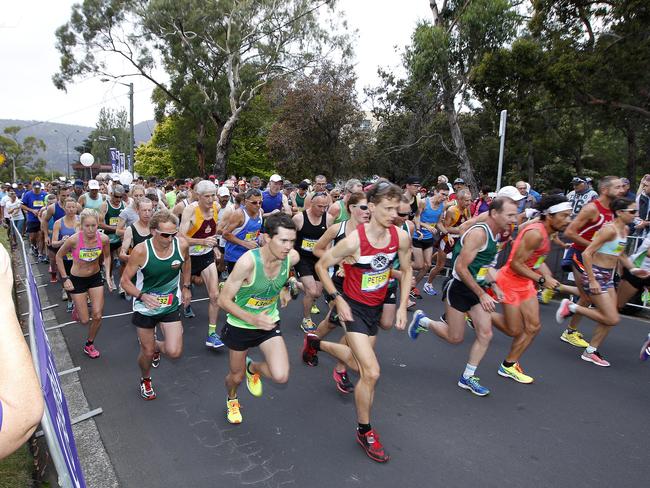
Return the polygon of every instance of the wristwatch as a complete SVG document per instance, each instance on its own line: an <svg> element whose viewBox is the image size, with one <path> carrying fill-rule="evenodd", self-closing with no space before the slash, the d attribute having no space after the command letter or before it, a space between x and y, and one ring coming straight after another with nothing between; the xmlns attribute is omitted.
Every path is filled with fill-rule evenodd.
<svg viewBox="0 0 650 488"><path fill-rule="evenodd" d="M183 284L182 286L184 287L182 288L191 289L192 285L190 284Z"/></svg>
<svg viewBox="0 0 650 488"><path fill-rule="evenodd" d="M541 286L543 286L544 285L546 281L544 277L542 276L540 276L537 281L537 283Z"/></svg>
<svg viewBox="0 0 650 488"><path fill-rule="evenodd" d="M338 291L334 291L332 294L325 292L324 295L324 297L327 303L329 303L334 300L335 300L337 296L340 296L340 293Z"/></svg>

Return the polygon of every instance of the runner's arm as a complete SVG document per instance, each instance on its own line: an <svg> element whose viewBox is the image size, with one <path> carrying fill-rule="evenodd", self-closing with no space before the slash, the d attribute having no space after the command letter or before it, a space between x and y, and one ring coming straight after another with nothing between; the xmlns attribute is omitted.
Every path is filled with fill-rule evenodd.
<svg viewBox="0 0 650 488"><path fill-rule="evenodd" d="M53 228L51 241L50 245L55 248L59 248L62 244L64 241L60 239L60 228L62 219L58 219L54 224Z"/></svg>
<svg viewBox="0 0 650 488"><path fill-rule="evenodd" d="M181 277L180 275L182 289L181 293L183 306L188 307L191 301L192 296L190 288L191 282L191 258L189 254L189 246L185 240L179 240L180 246L180 251L184 260L181 270Z"/></svg>
<svg viewBox="0 0 650 488"><path fill-rule="evenodd" d="M121 215L119 216L118 217L118 222L116 228L116 233L120 238L124 237L126 230L126 221Z"/></svg>
<svg viewBox="0 0 650 488"><path fill-rule="evenodd" d="M133 248L121 277L120 284L126 293L132 297L136 297L140 294L140 290L135 285L132 280L135 276L139 268L144 264L146 257L146 243L140 243Z"/></svg>
<svg viewBox="0 0 650 488"><path fill-rule="evenodd" d="M328 214L328 220L331 216L332 221L339 217L341 208L340 205L333 205L328 209L327 216Z"/></svg>
<svg viewBox="0 0 650 488"><path fill-rule="evenodd" d="M76 233L70 237L63 242L56 254L55 258L57 266L59 273L63 276L65 272L63 258L67 253L72 251L77 245L78 241L78 233Z"/></svg>
<svg viewBox="0 0 650 488"><path fill-rule="evenodd" d="M464 235L462 249L456 260L454 269L464 284L479 298L487 292L479 285L469 271L468 267L474 260L480 249L485 246L487 239L487 235L485 229L476 227Z"/></svg>
<svg viewBox="0 0 650 488"><path fill-rule="evenodd" d="M122 244L120 248L119 255L119 260L125 263L128 263L130 257L127 253L131 245L133 237L132 232L132 228L129 226L124 232L123 237Z"/></svg>
<svg viewBox="0 0 650 488"><path fill-rule="evenodd" d="M48 222L54 213L54 204L48 205L44 212L40 216L39 221L40 219L40 228L43 233L45 244L48 245L50 244L50 238L48 234Z"/></svg>
<svg viewBox="0 0 650 488"><path fill-rule="evenodd" d="M322 257L325 252L330 245L334 238L338 232L342 224L339 224L328 227L326 231L319 239L313 248L313 252L314 256L318 258Z"/></svg>
<svg viewBox="0 0 650 488"><path fill-rule="evenodd" d="M403 229L398 229L399 244L398 253L400 264L400 275L399 279L400 285L400 305L397 311L396 318L396 328L402 330L406 327L407 321L407 307L409 300L409 295L411 288L412 275L411 252L411 240L408 234Z"/></svg>
<svg viewBox="0 0 650 488"><path fill-rule="evenodd" d="M289 203L287 196L283 193L282 196L282 204L283 208L282 211L287 214L287 215L292 216L292 209Z"/></svg>
<svg viewBox="0 0 650 488"><path fill-rule="evenodd" d="M539 246L542 246L543 238L539 231L535 229L532 229L524 234L515 254L511 262L510 267L516 274L528 278L535 283L537 283L541 275L527 266L525 262Z"/></svg>
<svg viewBox="0 0 650 488"><path fill-rule="evenodd" d="M583 207L576 217L564 231L564 236L576 244L581 246L588 247L590 243L588 240L578 235L579 229L586 227L591 222L597 219L599 214L596 204L590 203Z"/></svg>
<svg viewBox="0 0 650 488"><path fill-rule="evenodd" d="M115 288L112 275L111 264L111 254L109 237L105 234L100 234L102 243L105 274L109 289L110 292Z"/></svg>

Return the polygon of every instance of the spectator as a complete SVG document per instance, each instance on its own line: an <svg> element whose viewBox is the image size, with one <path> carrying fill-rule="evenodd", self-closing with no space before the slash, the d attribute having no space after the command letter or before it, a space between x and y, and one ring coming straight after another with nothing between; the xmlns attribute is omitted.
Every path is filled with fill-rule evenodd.
<svg viewBox="0 0 650 488"><path fill-rule="evenodd" d="M479 192L479 196L472 204L470 209L472 217L474 217L489 210L489 206L492 200L489 195L490 193L490 186L483 186Z"/></svg>
<svg viewBox="0 0 650 488"><path fill-rule="evenodd" d="M640 220L635 227L636 233L637 236L644 237L648 234L648 230L650 226L650 177L646 177L642 180L638 199L638 216Z"/></svg>
<svg viewBox="0 0 650 488"><path fill-rule="evenodd" d="M3 319L0 323L0 459L8 456L28 440L41 420L44 408L44 400L27 345L23 336L15 311L12 292L14 286L9 253L0 245L0 313Z"/></svg>
<svg viewBox="0 0 650 488"><path fill-rule="evenodd" d="M289 215L292 214L287 198L282 191L283 181L280 175L274 173L270 178L267 191L266 189L262 194L262 203L263 217L266 218L275 213L283 211Z"/></svg>
<svg viewBox="0 0 650 488"><path fill-rule="evenodd" d="M567 194L567 199L572 205L572 217L575 217L585 205L598 197L597 192L590 188L585 179L580 177L574 177L572 180L573 190Z"/></svg>
<svg viewBox="0 0 650 488"><path fill-rule="evenodd" d="M630 180L627 178L621 178L621 181L623 185L623 198L626 198L631 200L634 201L636 200L636 193L631 190L630 187Z"/></svg>
<svg viewBox="0 0 650 488"><path fill-rule="evenodd" d="M518 211L521 215L527 208L532 208L535 204L541 200L541 195L532 189L530 185L526 182L522 181L518 181L515 186L521 195L526 197L520 201Z"/></svg>

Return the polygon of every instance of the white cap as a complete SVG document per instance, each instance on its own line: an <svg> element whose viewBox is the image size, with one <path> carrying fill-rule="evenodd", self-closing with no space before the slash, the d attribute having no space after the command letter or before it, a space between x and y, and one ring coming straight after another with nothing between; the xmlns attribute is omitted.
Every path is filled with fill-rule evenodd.
<svg viewBox="0 0 650 488"><path fill-rule="evenodd" d="M219 196L230 196L230 191L226 186L222 186L220 187L219 188L217 194Z"/></svg>
<svg viewBox="0 0 650 488"><path fill-rule="evenodd" d="M12 188L17 189L15 188L19 188L18 187L17 183L13 183L12 186Z"/></svg>
<svg viewBox="0 0 650 488"><path fill-rule="evenodd" d="M269 181L274 182L281 182L283 181L281 176L277 174L273 174L269 179Z"/></svg>
<svg viewBox="0 0 650 488"><path fill-rule="evenodd" d="M511 199L515 201L519 201L526 197L520 193L514 186L503 186L497 193L497 197L506 197Z"/></svg>
<svg viewBox="0 0 650 488"><path fill-rule="evenodd" d="M99 182L97 180L93 179L88 181L88 188L91 190L99 190L100 188Z"/></svg>
<svg viewBox="0 0 650 488"><path fill-rule="evenodd" d="M119 174L115 173L112 173L111 175L111 179L114 181L119 181L120 177Z"/></svg>

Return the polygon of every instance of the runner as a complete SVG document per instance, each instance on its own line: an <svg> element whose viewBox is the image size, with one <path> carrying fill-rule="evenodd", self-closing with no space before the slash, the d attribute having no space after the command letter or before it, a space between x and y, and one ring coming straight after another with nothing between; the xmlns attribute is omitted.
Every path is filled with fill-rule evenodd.
<svg viewBox="0 0 650 488"><path fill-rule="evenodd" d="M508 354L498 370L499 375L510 378L520 383L532 383L534 379L524 373L519 363L520 358L539 332L541 326L536 286L554 290L561 284L553 278L550 271L544 262L550 251L550 234L564 230L569 223L572 205L562 195L550 195L543 198L536 206L541 213L540 221L528 225L521 229L514 243L506 264L497 273L496 282L503 295L501 301L504 311L504 320L493 320L494 325L507 335L513 338L512 344Z"/></svg>
<svg viewBox="0 0 650 488"><path fill-rule="evenodd" d="M264 218L268 218L269 216L282 211L288 215L292 215L291 208L288 203L287 197L283 194L282 189L283 181L280 175L274 173L269 179L268 187L262 194L262 209Z"/></svg>
<svg viewBox="0 0 650 488"><path fill-rule="evenodd" d="M596 232L606 223L611 221L613 217L610 207L613 200L618 197L622 191L622 183L617 176L606 176L599 181L599 197L584 205L581 209L576 218L572 221L564 232L564 236L573 243L564 256L562 262L564 268L572 272L580 294L578 305L587 306L590 302L589 296L582 290L581 269L583 267L581 254L588 247ZM585 348L589 346L582 334L577 328L581 314L576 314L571 320L568 326L563 332L560 339L576 347Z"/></svg>
<svg viewBox="0 0 650 488"><path fill-rule="evenodd" d="M138 219L138 213L135 207L136 203L144 198L145 192L143 185L133 185L131 188L132 202L121 211L118 217L118 222L116 232L119 237L123 238L126 229Z"/></svg>
<svg viewBox="0 0 650 488"><path fill-rule="evenodd" d="M305 293L303 300L303 317L301 327L304 332L313 332L317 327L311 318L312 308L316 299L322 295L323 289L314 268L317 260L313 252L314 246L325 232L331 219L327 213L327 195L316 193L313 198L309 209L295 215L293 219L297 232L295 247L300 256L300 260L295 267L296 274L303 285Z"/></svg>
<svg viewBox="0 0 650 488"><path fill-rule="evenodd" d="M353 193L360 192L363 190L363 186L360 180L356 179L350 179L345 184L343 197L339 199L334 199L334 203L330 207L327 213L332 220L334 224L342 222L349 219L349 214L347 210L347 204L348 200Z"/></svg>
<svg viewBox="0 0 650 488"><path fill-rule="evenodd" d="M461 235L460 226L470 218L471 193L466 189L461 189L456 193L455 204L448 207L444 216L443 227L446 231L442 237L440 244L436 266L431 270L423 287L423 291L429 295L436 295L437 293L432 284L434 279L444 267L446 262L447 254L452 253L454 249L455 239Z"/></svg>
<svg viewBox="0 0 650 488"><path fill-rule="evenodd" d="M60 219L65 215L65 211L63 207L63 203L67 198L70 190L64 187L58 187L56 193L48 194L47 206L42 212L40 216L41 228L45 241L44 243L48 253L50 279L50 283L57 283L57 270L55 256L57 250L51 245L53 228L56 221Z"/></svg>
<svg viewBox="0 0 650 488"><path fill-rule="evenodd" d="M34 181L32 185L32 189L24 193L22 197L22 208L26 213L26 231L28 235L33 255L37 258L39 262L46 262L48 261L44 251L44 236L41 230L41 226L39 218L39 213L46 205L45 200L47 193L42 190L42 186L40 181Z"/></svg>
<svg viewBox="0 0 650 488"><path fill-rule="evenodd" d="M304 180L299 183L297 190L292 194L291 199L293 204L292 209L293 215L303 211L305 207L305 200L308 195L309 184Z"/></svg>
<svg viewBox="0 0 650 488"><path fill-rule="evenodd" d="M597 325L590 342L582 354L581 358L598 366L607 367L611 365L598 351L613 326L617 325L620 319L617 307L617 299L614 284L614 275L619 261L631 275L642 279L650 276L649 272L635 266L624 251L627 243L628 226L634 222L637 211L635 202L625 198L618 198L613 200L610 207L614 218L611 222L602 226L589 245L582 253L583 266L581 275L576 277L576 281L581 280L583 289L588 295L595 308L583 307L563 298L556 315L558 323L562 323L566 318L575 313L593 319Z"/></svg>
<svg viewBox="0 0 650 488"><path fill-rule="evenodd" d="M100 193L100 186L98 181L94 179L88 180L88 191L79 197L77 201L83 210L85 208L96 210L98 213L104 200L104 195Z"/></svg>
<svg viewBox="0 0 650 488"><path fill-rule="evenodd" d="M253 188L244 193L242 204L238 210L235 210L229 215L227 223L223 230L223 236L226 241L225 248L225 258L227 269L229 273L233 270L236 262L246 251L260 247L259 242L260 230L262 226L262 212L261 208L262 194L259 190Z"/></svg>
<svg viewBox="0 0 650 488"><path fill-rule="evenodd" d="M306 334L305 339L305 353L307 361L321 349L343 362L351 369L359 371L360 378L354 390L358 424L357 440L369 457L378 462L387 462L389 457L370 423L370 416L376 382L379 378L379 365L374 349L382 311L393 261L398 255L402 266L400 305L396 315L396 327L401 330L406 326L406 309L412 272L411 271L410 240L407 234L393 225L403 190L386 180L380 180L370 188L367 193L371 215L370 223L361 225L347 237L325 252L316 265L316 270L323 284L328 301L335 300L338 314L345 326L347 345L322 341L314 334ZM342 262L345 272L342 294L338 292L328 273L328 268ZM352 264L343 260L353 260Z"/></svg>
<svg viewBox="0 0 650 488"><path fill-rule="evenodd" d="M278 297L283 308L291 298L286 286L291 267L299 261L299 255L293 248L296 237L295 225L287 214L278 213L266 219L267 244L261 248L256 248L243 254L232 270L219 298L219 304L227 313L227 320L220 334L229 349L229 372L225 380L227 393L226 406L228 423L237 424L242 422L237 390L245 376L248 389L252 395L258 397L262 395L262 376L278 383L287 383L289 374L289 361L286 347L281 334ZM263 362L254 362L248 355L248 349L259 347L264 357Z"/></svg>
<svg viewBox="0 0 650 488"><path fill-rule="evenodd" d="M152 237L150 230L150 223L153 211L153 205L151 201L146 199L134 201L133 207L137 213L137 220L127 227L125 231L119 255L120 261L126 265L129 261L129 257L134 247Z"/></svg>
<svg viewBox="0 0 650 488"><path fill-rule="evenodd" d="M419 206L422 199L420 195L421 183L421 178L413 176L407 179L405 185L404 194L409 201L410 210L409 213L409 220L413 221L417 215Z"/></svg>
<svg viewBox="0 0 650 488"><path fill-rule="evenodd" d="M197 197L197 202L187 207L183 212L180 227L180 233L187 241L190 246L189 250L191 261L191 273L193 277L199 277L205 285L209 297L208 314L208 332L205 342L206 346L215 349L224 346L216 332L219 307L217 302L219 293L218 273L215 262L219 255L218 244L216 236L219 206L215 201L216 193L216 185L207 179L196 183L194 190ZM195 316L189 304L184 309L185 317L191 318Z"/></svg>
<svg viewBox="0 0 650 488"><path fill-rule="evenodd" d="M160 353L173 360L181 356L183 346L183 328L179 311L181 297L184 305L189 305L191 298L189 287L191 280L191 264L188 251L188 244L177 236L178 219L169 211L165 210L156 213L149 221L151 238L144 240L133 248L121 280L121 285L128 294L133 297L133 311L132 322L136 327L140 348L138 363L141 371L140 386L140 394L144 400L154 400L156 396L150 374L152 363L160 358ZM164 341L156 340L155 329L158 324L163 329ZM139 202L146 207L149 203ZM137 283L131 281L135 276ZM181 290L181 279L183 286Z"/></svg>
<svg viewBox="0 0 650 488"><path fill-rule="evenodd" d="M51 246L57 251L67 239L79 231L78 205L73 198L68 197L63 203L65 215L54 223L52 234ZM70 275L73 262L72 253L68 252L63 258L64 270L59 270L59 276L68 276ZM63 282L61 282L62 286L62 299L67 302L66 308L66 312L70 313L73 309L73 303L72 299L63 286Z"/></svg>
<svg viewBox="0 0 650 488"><path fill-rule="evenodd" d="M445 203L449 196L449 189L445 183L441 183L436 186L434 196L426 198L420 201L415 220L416 231L413 241L413 254L414 260L413 267L417 272L415 278L416 285L411 291L411 298L421 297L417 285L420 281L431 269L433 252L436 249L436 275L444 265L446 258L438 246L441 236L446 230L441 220L445 210ZM430 289L432 295L436 295L437 291Z"/></svg>
<svg viewBox="0 0 650 488"><path fill-rule="evenodd" d="M420 332L430 331L451 344L460 344L464 338L466 314L470 316L476 334L476 338L470 350L469 358L464 370L457 383L459 387L466 389L479 396L485 396L491 393L489 389L481 385L475 373L489 346L492 336L491 314L496 311L496 297L502 297L502 293L494 283L496 272L495 268L498 245L498 235L516 223L518 214L517 205L513 200L504 197L492 200L485 220L470 227L456 243L452 259L453 264L452 277L445 285L443 292L443 299L445 303L445 320L440 322L434 321L425 316L421 310L416 311L409 325L408 332L411 339L416 340ZM459 200L464 198L461 191L458 196ZM495 295L491 295L488 288L492 288Z"/></svg>
<svg viewBox="0 0 650 488"><path fill-rule="evenodd" d="M123 269L119 261L119 252L122 242L120 237L116 232L119 219L119 216L126 207L122 199L125 192L123 186L118 184L114 184L109 198L102 202L99 212L100 219L99 226L109 238L110 246L111 270L118 269L118 280L120 279ZM118 291L121 297L125 298L125 292L120 286Z"/></svg>
<svg viewBox="0 0 650 488"><path fill-rule="evenodd" d="M64 241L56 255L57 264L60 271L65 269L63 258L71 251L73 264L68 275L62 275L61 280L66 291L72 295L76 314L73 311L73 321L75 314L81 324L86 325L90 324L86 343L83 348L84 353L93 359L98 358L100 354L93 344L101 325L104 302L104 281L100 267L100 258L103 258L104 272L108 282L109 292L115 288L111 276L110 242L108 237L98 231L98 224L99 218L96 211L89 209L84 209L80 215L80 230ZM92 317L89 317L88 304L88 297L92 306Z"/></svg>

